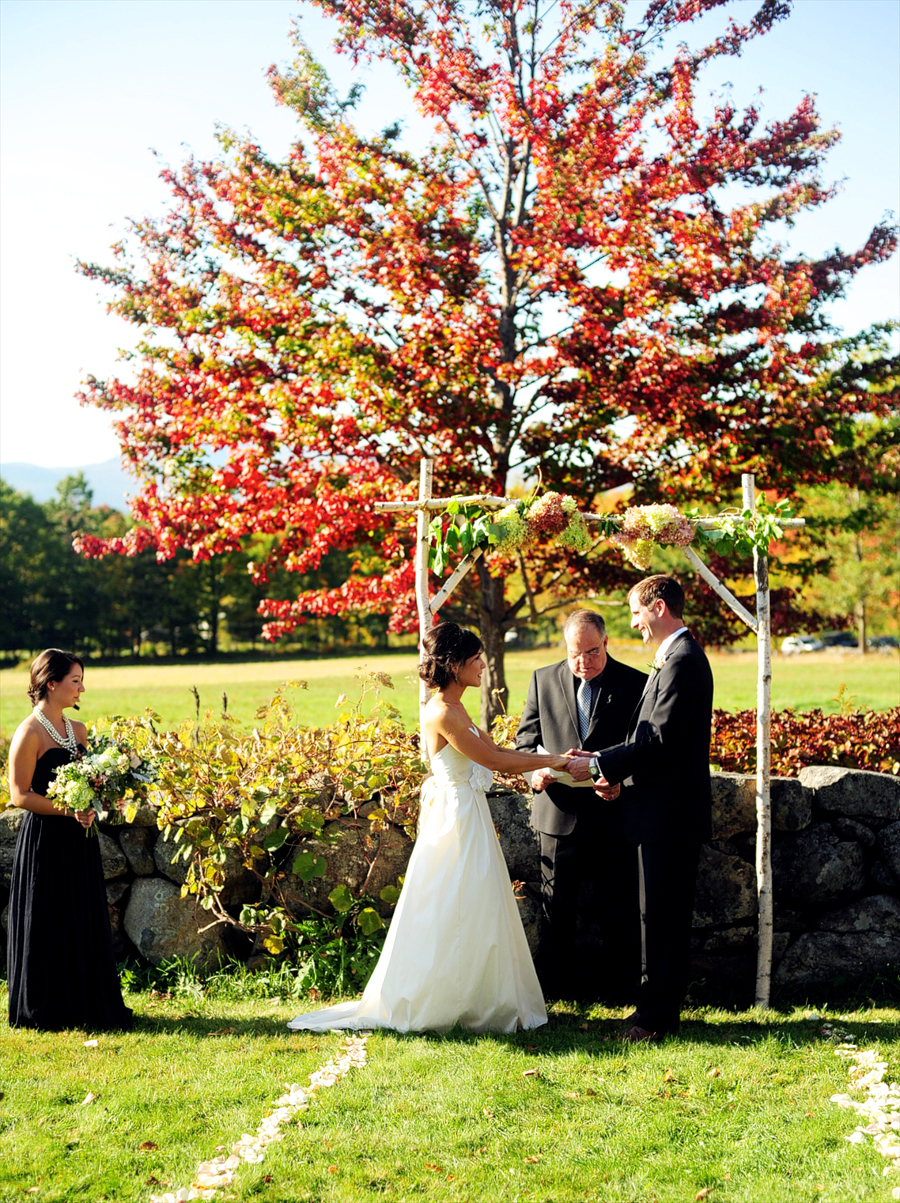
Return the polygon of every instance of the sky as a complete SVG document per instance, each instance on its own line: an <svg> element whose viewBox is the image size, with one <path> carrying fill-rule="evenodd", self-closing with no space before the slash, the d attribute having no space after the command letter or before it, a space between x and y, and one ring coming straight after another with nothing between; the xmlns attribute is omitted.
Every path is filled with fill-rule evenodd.
<svg viewBox="0 0 900 1203"><path fill-rule="evenodd" d="M284 153L297 129L289 112L275 103L264 76L269 65L289 62L291 20L300 16L304 36L344 91L354 77L348 61L330 52L331 27L311 5L291 0L0 0L0 462L24 461L49 467L95 464L119 453L108 415L80 406L74 396L87 373L103 378L115 372L117 349L133 342L133 333L121 320L106 314L101 288L75 272L75 259L110 263L109 246L126 232L126 219L163 213L168 192L157 176L163 164L178 166L191 151L199 157L214 155L216 124L251 130L269 154ZM829 157L825 178L844 182L840 196L785 234L793 250L816 256L836 246L856 249L886 212L900 210L900 0L796 0L791 18L704 76L704 88L716 92L727 82L739 107L761 97L764 120L786 118L806 92L815 92L824 126L838 125L844 137ZM847 333L900 314L900 255L888 264L863 271L832 313ZM362 72L368 92L360 123L380 127L399 117L416 137L417 124L408 94L383 66ZM758 0L731 0L724 11L746 21L758 7ZM709 28L721 27L720 11L704 19Z"/></svg>

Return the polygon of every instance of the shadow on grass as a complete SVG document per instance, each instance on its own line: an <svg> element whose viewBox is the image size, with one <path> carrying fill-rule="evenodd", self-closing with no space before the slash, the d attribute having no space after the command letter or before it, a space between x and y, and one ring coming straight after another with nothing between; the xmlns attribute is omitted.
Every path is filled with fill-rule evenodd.
<svg viewBox="0 0 900 1203"><path fill-rule="evenodd" d="M217 1016L185 1014L180 1016L164 1015L135 1011L134 1032L149 1035L158 1033L214 1038L252 1037L287 1038L293 1034L286 1028L286 1020L280 1017L239 1018L226 1014Z"/></svg>
<svg viewBox="0 0 900 1203"><path fill-rule="evenodd" d="M459 1027L446 1033L431 1032L399 1033L385 1028L378 1032L383 1039L400 1041L421 1040L437 1043L477 1044L488 1040L537 1057L575 1051L603 1057L620 1057L638 1048L619 1039L626 1025L622 1018L592 1016L589 1009L551 1009L548 1024L540 1028L514 1033L475 1033ZM773 1038L796 1047L818 1044L823 1040L821 1016L800 1017L774 1012L758 1019L737 1017L706 1021L701 1018L684 1019L678 1037L670 1037L665 1043L695 1045L749 1045ZM235 1018L226 1014L217 1016L136 1014L135 1031L148 1034L160 1033L208 1038L262 1037L287 1041L323 1040L325 1032L290 1032L283 1017ZM847 1019L837 1025L855 1038L900 1040L900 1024Z"/></svg>

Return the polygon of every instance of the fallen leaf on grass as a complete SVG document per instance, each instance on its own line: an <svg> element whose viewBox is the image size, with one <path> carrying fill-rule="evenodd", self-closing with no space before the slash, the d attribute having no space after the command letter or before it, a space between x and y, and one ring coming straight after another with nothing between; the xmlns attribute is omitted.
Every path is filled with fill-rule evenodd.
<svg viewBox="0 0 900 1203"><path fill-rule="evenodd" d="M83 1042L83 1046L86 1048L91 1048L98 1047L99 1043L98 1039L90 1039Z"/></svg>
<svg viewBox="0 0 900 1203"><path fill-rule="evenodd" d="M443 1172L443 1167L437 1164L425 1163L424 1168L432 1171Z"/></svg>
<svg viewBox="0 0 900 1203"><path fill-rule="evenodd" d="M528 1077L530 1076L535 1077L540 1077L540 1071L536 1069L528 1069L528 1070L523 1071L522 1077Z"/></svg>
<svg viewBox="0 0 900 1203"><path fill-rule="evenodd" d="M148 1140L144 1142L139 1146L141 1151L153 1151L158 1149L158 1145L152 1141Z"/></svg>
<svg viewBox="0 0 900 1203"><path fill-rule="evenodd" d="M91 1104L97 1101L101 1096L91 1091L89 1091L79 1105L83 1106Z"/></svg>
<svg viewBox="0 0 900 1203"><path fill-rule="evenodd" d="M707 1077L711 1078L715 1078L721 1076L721 1072L719 1068L715 1067L707 1072Z"/></svg>
<svg viewBox="0 0 900 1203"><path fill-rule="evenodd" d="M532 1156L525 1157L523 1161L530 1163L535 1163L539 1162L539 1157L536 1155L530 1155Z"/></svg>
<svg viewBox="0 0 900 1203"><path fill-rule="evenodd" d="M665 1082L678 1082L677 1078L671 1069L667 1069L662 1077Z"/></svg>
<svg viewBox="0 0 900 1203"><path fill-rule="evenodd" d="M707 1199L711 1192L711 1188L705 1187L707 1188L702 1188L695 1194L695 1203L702 1203L702 1200Z"/></svg>
<svg viewBox="0 0 900 1203"><path fill-rule="evenodd" d="M225 1027L227 1028L220 1029L210 1033L213 1036L219 1036L229 1034L234 1034L235 1029L231 1027Z"/></svg>
<svg viewBox="0 0 900 1203"><path fill-rule="evenodd" d="M328 1172L331 1173L336 1173L337 1171L337 1167L336 1165L332 1165L328 1167Z"/></svg>

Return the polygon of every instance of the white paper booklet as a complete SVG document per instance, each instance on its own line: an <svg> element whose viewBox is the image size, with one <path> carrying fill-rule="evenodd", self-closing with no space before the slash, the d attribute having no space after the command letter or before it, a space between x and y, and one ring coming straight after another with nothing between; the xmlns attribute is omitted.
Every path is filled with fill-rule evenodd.
<svg viewBox="0 0 900 1203"><path fill-rule="evenodd" d="M571 775L567 772L548 769L555 779L564 785L575 788L593 788L593 781L589 778L583 781L574 781ZM537 749L538 754L548 754L547 749L540 744Z"/></svg>

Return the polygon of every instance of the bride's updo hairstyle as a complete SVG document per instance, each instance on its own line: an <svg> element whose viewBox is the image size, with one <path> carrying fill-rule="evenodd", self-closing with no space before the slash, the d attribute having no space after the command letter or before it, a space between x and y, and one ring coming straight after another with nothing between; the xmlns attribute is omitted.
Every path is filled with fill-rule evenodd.
<svg viewBox="0 0 900 1203"><path fill-rule="evenodd" d="M441 622L424 636L423 643L423 655L419 668L419 676L431 689L444 689L454 678L456 669L468 660L483 651L482 642L474 632L450 622Z"/></svg>
<svg viewBox="0 0 900 1203"><path fill-rule="evenodd" d="M47 649L38 656L31 665L28 695L33 705L47 696L50 684L59 682L66 678L74 665L78 665L83 671L84 667L82 660L73 654L57 649Z"/></svg>

